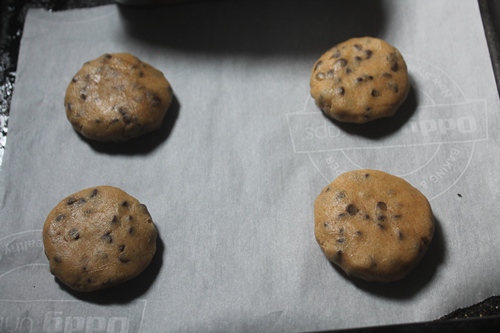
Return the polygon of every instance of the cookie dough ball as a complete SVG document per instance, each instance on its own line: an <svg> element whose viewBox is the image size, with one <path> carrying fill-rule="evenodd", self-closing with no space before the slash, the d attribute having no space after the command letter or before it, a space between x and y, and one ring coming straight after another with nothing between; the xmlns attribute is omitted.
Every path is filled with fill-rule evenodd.
<svg viewBox="0 0 500 333"><path fill-rule="evenodd" d="M85 292L98 290L118 285L137 276L149 265L156 251L157 230L145 205L122 190L111 186L100 186L86 189L71 195L60 202L47 216L43 229L43 242L51 273L57 277L62 283L75 290Z"/></svg>
<svg viewBox="0 0 500 333"><path fill-rule="evenodd" d="M408 94L410 86L406 63L398 50L384 41L373 37L351 38L330 49L319 58L314 65L310 79L311 94L317 106L328 116L340 122L363 123L380 118L393 116Z"/></svg>
<svg viewBox="0 0 500 333"><path fill-rule="evenodd" d="M348 172L341 175L322 190L315 202L314 210L316 239L327 258L345 271L348 275L370 281L388 282L401 279L414 268L426 252L434 234L434 220L429 202L423 194L403 179L381 171L364 169Z"/></svg>
<svg viewBox="0 0 500 333"><path fill-rule="evenodd" d="M119 142L128 140L159 129L173 98L172 88L162 72L132 55L127 53L119 53L115 54L105 54L96 59L86 62L72 79L67 88L64 102L67 118L75 130L87 138L98 141L112 141Z"/></svg>

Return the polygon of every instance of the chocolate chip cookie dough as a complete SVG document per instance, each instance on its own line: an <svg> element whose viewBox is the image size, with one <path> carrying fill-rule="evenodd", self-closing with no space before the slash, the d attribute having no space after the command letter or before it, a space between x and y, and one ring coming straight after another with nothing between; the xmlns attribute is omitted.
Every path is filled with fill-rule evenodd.
<svg viewBox="0 0 500 333"><path fill-rule="evenodd" d="M377 170L362 169L344 173L323 189L315 201L314 210L316 240L327 258L345 271L348 275L370 281L388 282L402 279L414 268L426 252L434 234L434 220L429 202L423 194L403 179Z"/></svg>
<svg viewBox="0 0 500 333"><path fill-rule="evenodd" d="M98 141L125 141L156 130L160 127L164 117L172 101L173 93L171 86L161 71L128 53L118 53L114 54L105 54L93 60L86 62L72 79L67 88L64 103L67 117L75 130L87 138Z"/></svg>
<svg viewBox="0 0 500 333"><path fill-rule="evenodd" d="M137 276L149 265L156 251L157 230L145 205L119 188L108 186L98 186L82 190L69 196L60 202L47 216L43 229L43 242L46 255L49 261L50 272L66 285L75 290L85 292L93 291L118 285Z"/></svg>
<svg viewBox="0 0 500 333"><path fill-rule="evenodd" d="M361 38L353 38L337 45L323 54L314 64L310 79L311 94L317 106L328 116L340 122L365 123L380 118L393 116L397 110L407 97L410 87L406 64L403 57L397 49L384 41L373 37L363 37Z"/></svg>

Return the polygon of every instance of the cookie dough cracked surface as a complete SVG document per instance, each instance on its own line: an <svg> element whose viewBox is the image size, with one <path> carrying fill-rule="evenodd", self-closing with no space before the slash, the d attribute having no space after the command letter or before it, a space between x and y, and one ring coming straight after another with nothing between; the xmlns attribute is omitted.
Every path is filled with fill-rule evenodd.
<svg viewBox="0 0 500 333"><path fill-rule="evenodd" d="M173 98L173 92L170 84L161 71L128 53L118 53L114 54L105 54L93 60L86 62L72 79L67 88L64 103L67 117L74 129L85 137L98 141L125 141L159 129Z"/></svg>
<svg viewBox="0 0 500 333"><path fill-rule="evenodd" d="M49 261L50 271L63 283L77 291L93 291L114 286L133 278L142 272L150 263L156 251L157 230L145 205L122 190L111 186L98 186L80 191L69 196L60 202L47 216L43 229L43 240L45 253Z"/></svg>
<svg viewBox="0 0 500 333"><path fill-rule="evenodd" d="M380 118L393 116L399 107L407 97L410 87L406 64L400 52L394 47L382 40L371 37L363 37L359 38L353 38L337 45L323 54L314 64L310 79L311 94L317 106L328 116L338 121L344 122L363 123Z"/></svg>
<svg viewBox="0 0 500 333"><path fill-rule="evenodd" d="M362 169L342 174L322 190L315 202L314 211L316 240L327 258L345 271L348 275L371 281L389 282L401 279L414 268L426 252L434 233L434 220L429 202L423 194L403 179L377 170Z"/></svg>

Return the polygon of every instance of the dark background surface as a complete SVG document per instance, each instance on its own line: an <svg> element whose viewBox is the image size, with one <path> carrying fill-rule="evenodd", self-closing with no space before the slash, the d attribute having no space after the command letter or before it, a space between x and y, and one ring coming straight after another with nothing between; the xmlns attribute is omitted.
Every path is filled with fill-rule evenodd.
<svg viewBox="0 0 500 333"><path fill-rule="evenodd" d="M44 8L50 11L61 11L66 9L92 7L114 3L112 0L0 0L0 131L0 156L2 156L5 146L8 129L8 119L12 94L15 87L16 69L25 16L29 8ZM334 331L338 332L485 332L500 332L500 295L491 297L477 304L458 309L435 321L418 324L400 325L359 329ZM500 94L500 0L478 0L493 67L497 85L497 89ZM491 277L498 280L498 277Z"/></svg>

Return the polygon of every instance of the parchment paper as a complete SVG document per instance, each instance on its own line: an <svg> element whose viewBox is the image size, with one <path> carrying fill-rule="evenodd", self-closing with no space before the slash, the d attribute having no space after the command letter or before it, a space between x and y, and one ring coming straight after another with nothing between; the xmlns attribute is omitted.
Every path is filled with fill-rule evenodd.
<svg viewBox="0 0 500 333"><path fill-rule="evenodd" d="M34 9L28 13L22 41L5 155L0 176L0 331L95 332L137 332L308 331L427 321L500 293L500 224L498 220L499 188L499 102L477 1L432 0L406 1L251 1L203 2L131 9L114 6L51 13ZM341 172L361 168L379 169L402 177L424 192L431 202L438 227L428 253L412 273L400 282L387 284L369 283L347 277L326 260L315 240L313 229L313 202L321 190ZM41 240L41 228L48 213L62 198L84 188L105 184L118 186L147 205L160 232L159 249L150 267L134 281L100 293L80 294L68 290L50 275ZM96 144L76 134L66 119L63 104L65 88L82 64L107 52L130 52L161 70L173 86L176 98L160 131L122 145ZM309 96L309 76L313 64L324 51L347 38L368 35L383 38L400 49L408 64L413 86L409 96L396 117L361 126L341 125L325 118Z"/></svg>

